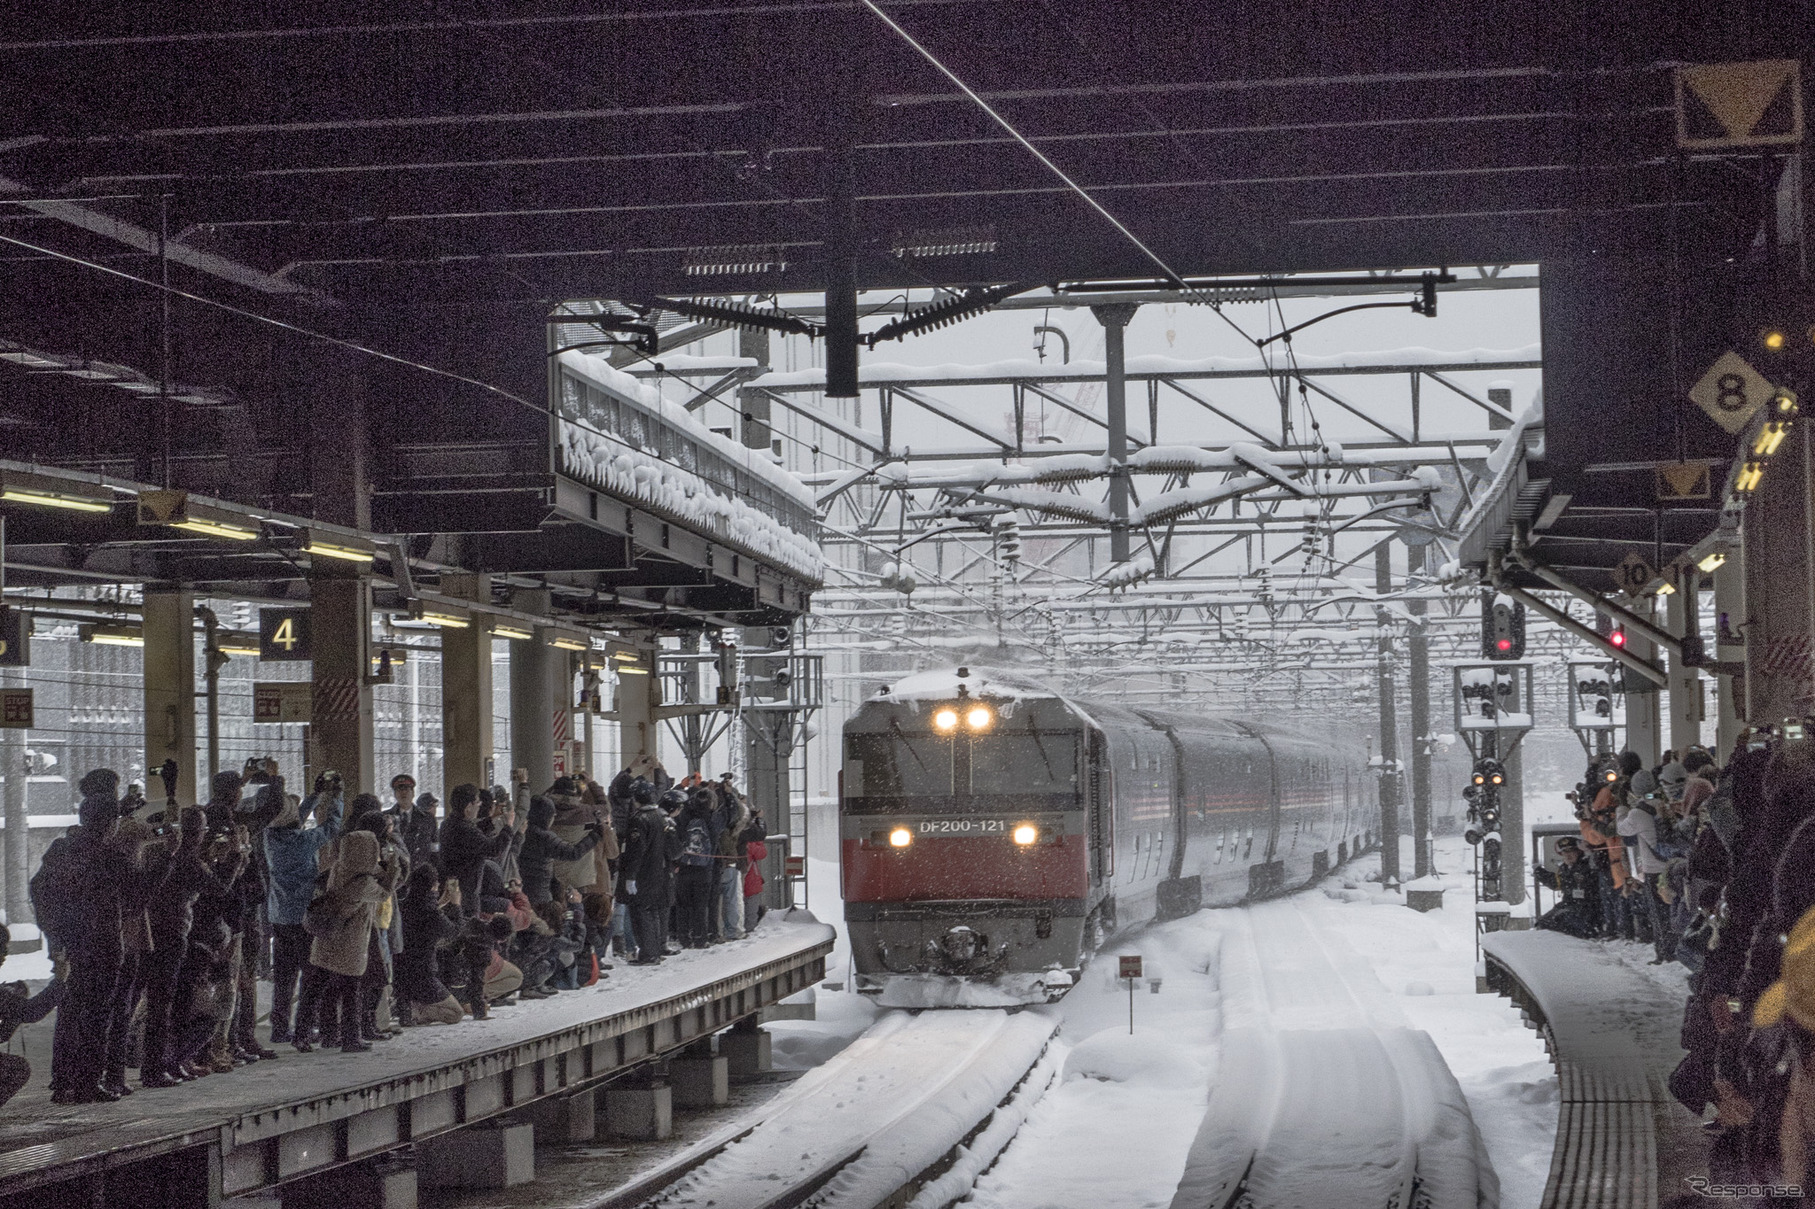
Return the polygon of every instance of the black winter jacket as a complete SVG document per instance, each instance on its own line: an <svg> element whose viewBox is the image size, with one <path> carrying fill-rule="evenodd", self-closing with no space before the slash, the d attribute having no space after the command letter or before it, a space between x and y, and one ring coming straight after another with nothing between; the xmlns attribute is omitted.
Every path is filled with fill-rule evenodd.
<svg viewBox="0 0 1815 1209"><path fill-rule="evenodd" d="M488 835L480 830L476 823L457 814L448 816L442 827L439 865L444 876L456 878L461 884L463 912L471 916L478 908L482 871L485 861L500 859L510 846L514 835L512 830L501 826L492 834Z"/></svg>
<svg viewBox="0 0 1815 1209"><path fill-rule="evenodd" d="M518 857L518 867L525 895L535 905L552 901L552 866L553 862L578 860L594 849L601 838L597 832L589 831L576 843L566 843L559 838L550 826L555 813L553 803L539 796L531 804L527 828Z"/></svg>

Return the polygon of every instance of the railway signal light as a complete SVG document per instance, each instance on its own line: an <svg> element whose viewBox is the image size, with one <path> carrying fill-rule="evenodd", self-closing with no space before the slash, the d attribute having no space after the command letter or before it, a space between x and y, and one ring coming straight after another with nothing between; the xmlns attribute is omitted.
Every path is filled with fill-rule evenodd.
<svg viewBox="0 0 1815 1209"><path fill-rule="evenodd" d="M1623 649L1626 645L1627 637L1623 628L1615 627L1608 635L1608 642L1614 647Z"/></svg>
<svg viewBox="0 0 1815 1209"><path fill-rule="evenodd" d="M1483 657L1496 661L1515 660L1523 658L1525 645L1525 610L1523 605L1499 593L1483 600Z"/></svg>

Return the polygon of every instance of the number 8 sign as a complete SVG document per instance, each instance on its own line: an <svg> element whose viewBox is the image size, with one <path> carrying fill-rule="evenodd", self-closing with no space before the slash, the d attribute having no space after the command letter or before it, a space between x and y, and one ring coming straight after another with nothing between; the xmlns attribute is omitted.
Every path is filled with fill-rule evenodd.
<svg viewBox="0 0 1815 1209"><path fill-rule="evenodd" d="M310 611L306 608L266 608L260 610L259 645L259 660L264 661L309 661L312 657Z"/></svg>

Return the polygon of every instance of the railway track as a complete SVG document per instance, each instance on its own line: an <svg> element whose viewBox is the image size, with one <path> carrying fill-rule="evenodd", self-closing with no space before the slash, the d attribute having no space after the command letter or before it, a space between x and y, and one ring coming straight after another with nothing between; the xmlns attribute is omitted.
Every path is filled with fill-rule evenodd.
<svg viewBox="0 0 1815 1209"><path fill-rule="evenodd" d="M958 1199L1008 1142L1031 1105L1058 1074L1046 1048L1060 1022L1057 1013L1036 1010L896 1013L885 1016L849 1047L763 1106L757 1118L727 1129L596 1209L911 1209L940 1209Z"/></svg>
<svg viewBox="0 0 1815 1209"><path fill-rule="evenodd" d="M1333 951L1294 900L1285 900L1244 910L1224 949L1225 1007L1236 1017L1223 1035L1221 1069L1171 1209L1487 1209L1498 1204L1498 1185L1460 1089L1428 1035L1410 1027L1371 974L1351 954Z"/></svg>

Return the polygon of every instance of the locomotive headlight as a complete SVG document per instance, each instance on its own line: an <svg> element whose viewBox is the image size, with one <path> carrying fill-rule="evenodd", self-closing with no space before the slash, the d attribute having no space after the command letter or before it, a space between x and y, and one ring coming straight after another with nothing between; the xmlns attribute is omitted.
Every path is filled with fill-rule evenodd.
<svg viewBox="0 0 1815 1209"><path fill-rule="evenodd" d="M959 716L956 710L949 708L942 708L934 714L933 721L936 728L941 731L951 731L958 725Z"/></svg>
<svg viewBox="0 0 1815 1209"><path fill-rule="evenodd" d="M993 723L993 713L988 707L978 706L970 710L966 716L966 721L969 728L974 731L986 730Z"/></svg>
<svg viewBox="0 0 1815 1209"><path fill-rule="evenodd" d="M897 848L904 848L910 846L913 841L913 835L910 829L903 827L897 827L890 831L888 839L891 846Z"/></svg>
<svg viewBox="0 0 1815 1209"><path fill-rule="evenodd" d="M1034 825L1025 823L1016 826L1011 834L1014 843L1021 846L1028 846L1036 843L1039 838L1039 831Z"/></svg>

